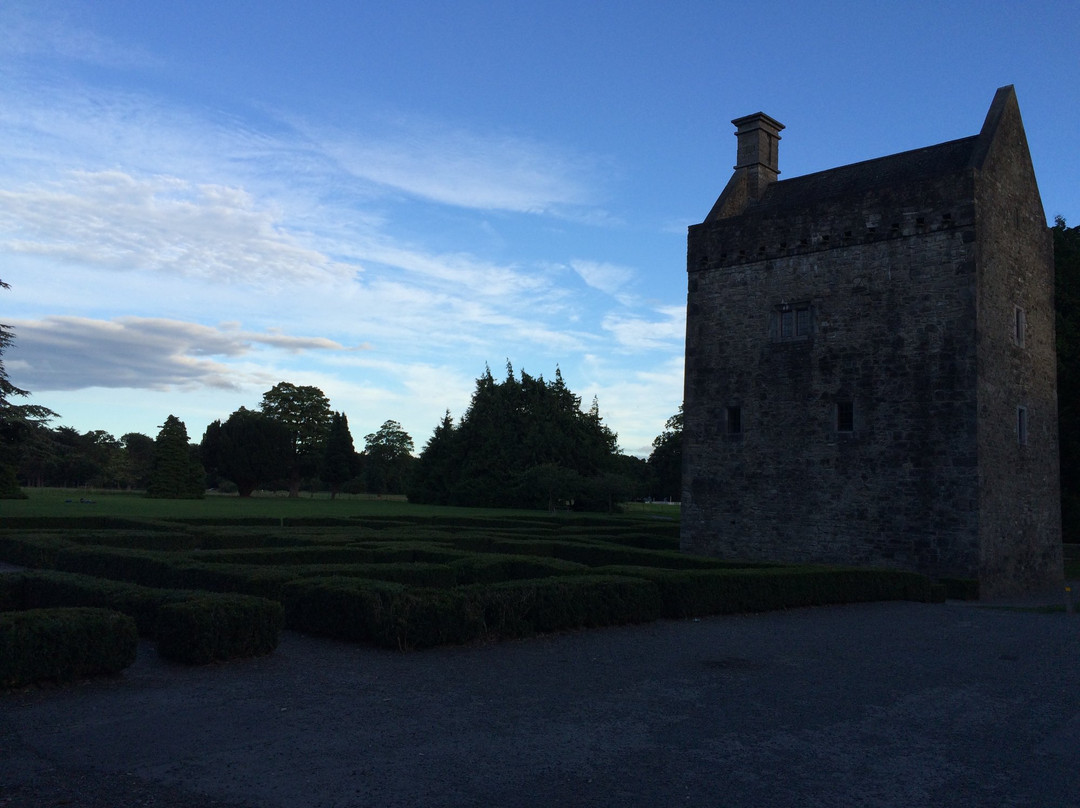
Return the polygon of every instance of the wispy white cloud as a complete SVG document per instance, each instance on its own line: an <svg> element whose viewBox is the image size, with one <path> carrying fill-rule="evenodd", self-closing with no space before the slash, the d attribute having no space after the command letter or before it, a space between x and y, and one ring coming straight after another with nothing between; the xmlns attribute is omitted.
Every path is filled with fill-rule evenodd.
<svg viewBox="0 0 1080 808"><path fill-rule="evenodd" d="M680 346L685 338L685 309L680 306L661 306L656 309L657 318L647 318L631 314L619 313L608 314L603 320L602 327L613 335L620 348L626 350L644 350L667 349Z"/></svg>
<svg viewBox="0 0 1080 808"><path fill-rule="evenodd" d="M673 351L669 356L639 369L628 370L623 363L612 361L611 357L592 354L586 355L583 361L582 372L589 380L585 387L587 400L596 394L605 421L619 432L620 447L627 453L647 458L652 449L651 440L659 434L666 420L675 413L682 400L684 359L681 351Z"/></svg>
<svg viewBox="0 0 1080 808"><path fill-rule="evenodd" d="M69 15L61 13L47 3L37 2L29 4L6 4L0 8L0 53L13 57L41 57L111 67L147 66L160 63L147 51L129 42L121 44L74 22Z"/></svg>
<svg viewBox="0 0 1080 808"><path fill-rule="evenodd" d="M636 277L636 272L631 268L611 263L576 259L570 262L570 266L584 281L587 285L613 297L626 305L632 305L635 300L630 288Z"/></svg>
<svg viewBox="0 0 1080 808"><path fill-rule="evenodd" d="M227 282L262 282L313 279L329 274L345 275L358 269L337 263L320 253L302 246L282 230L273 212L259 209L250 195L240 189L213 185L196 186L175 177L136 178L120 171L96 172L74 171L58 182L0 191L0 247L11 252L49 256L78 264L129 270L148 270Z"/></svg>
<svg viewBox="0 0 1080 808"><path fill-rule="evenodd" d="M307 131L308 135L349 174L425 199L466 208L534 213L551 213L565 207L592 205L593 195L581 178L595 174L596 169L585 158L567 153L540 142L516 136L480 133L451 128L434 121L400 121L377 136Z"/></svg>
<svg viewBox="0 0 1080 808"><path fill-rule="evenodd" d="M20 381L37 392L67 391L96 387L162 390L206 388L237 389L243 381L235 366L208 357L233 358L250 353L259 345L292 353L304 351L345 351L345 346L326 338L291 336L279 333L250 333L227 326L221 328L157 318L122 317L108 322L78 317L49 317L35 321L12 321L18 339L10 352L18 364Z"/></svg>

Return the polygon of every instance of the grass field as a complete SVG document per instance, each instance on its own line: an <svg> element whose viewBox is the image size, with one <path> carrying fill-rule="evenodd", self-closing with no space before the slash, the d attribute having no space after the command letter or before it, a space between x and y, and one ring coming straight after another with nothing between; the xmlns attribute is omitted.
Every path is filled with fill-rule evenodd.
<svg viewBox="0 0 1080 808"><path fill-rule="evenodd" d="M210 518L225 520L257 517L280 518L332 517L337 518L405 516L510 516L514 515L543 516L545 511L481 509L409 504L403 497L377 497L366 495L340 495L332 501L327 494L303 495L296 499L272 495L241 499L237 496L209 495L201 500L149 499L139 493L32 488L25 490L29 498L25 500L0 500L0 521L5 517L108 516L150 519ZM678 505L629 503L624 507L627 513L635 516L650 515L677 520L680 512ZM597 518L611 518L606 514L596 514Z"/></svg>

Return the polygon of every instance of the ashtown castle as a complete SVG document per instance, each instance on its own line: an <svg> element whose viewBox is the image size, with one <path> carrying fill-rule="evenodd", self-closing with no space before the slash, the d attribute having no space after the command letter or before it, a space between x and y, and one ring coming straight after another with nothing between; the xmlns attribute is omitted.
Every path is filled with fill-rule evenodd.
<svg viewBox="0 0 1080 808"><path fill-rule="evenodd" d="M979 135L782 181L777 163L781 124L763 113L735 119L738 165L705 221L689 228L681 544L684 550L741 559L871 565L915 570L933 576L978 579L983 597L1049 588L1062 581L1057 436L1053 250L1014 89L998 89Z"/></svg>

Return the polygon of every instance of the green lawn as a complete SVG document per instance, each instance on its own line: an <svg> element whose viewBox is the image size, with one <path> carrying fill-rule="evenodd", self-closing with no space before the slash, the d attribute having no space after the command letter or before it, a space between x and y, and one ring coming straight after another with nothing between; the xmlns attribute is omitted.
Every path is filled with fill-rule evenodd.
<svg viewBox="0 0 1080 808"><path fill-rule="evenodd" d="M0 522L5 517L77 516L88 515L157 519L188 518L209 518L225 520L250 517L293 518L327 517L338 518L391 516L499 516L524 515L534 517L547 515L545 511L481 509L437 506L412 505L400 497L378 498L366 495L340 495L332 501L327 494L303 494L295 500L284 496L258 496L246 499L224 495L210 495L201 500L149 499L138 493L31 488L23 490L30 496L25 500L0 500ZM678 520L679 506L631 503L627 511L635 516L648 515L663 516ZM597 517L609 518L607 514L596 514Z"/></svg>

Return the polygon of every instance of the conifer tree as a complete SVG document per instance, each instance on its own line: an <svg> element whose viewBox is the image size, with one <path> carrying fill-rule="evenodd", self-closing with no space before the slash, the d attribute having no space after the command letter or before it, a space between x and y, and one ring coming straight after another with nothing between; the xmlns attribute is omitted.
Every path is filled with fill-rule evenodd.
<svg viewBox="0 0 1080 808"><path fill-rule="evenodd" d="M333 412L327 434L322 462L321 478L329 486L331 499L335 498L343 484L354 477L357 469L357 458L346 415L340 412Z"/></svg>
<svg viewBox="0 0 1080 808"><path fill-rule="evenodd" d="M155 440L155 447L147 496L154 498L185 499L198 499L203 497L205 492L205 471L189 445L186 425L170 413Z"/></svg>
<svg viewBox="0 0 1080 808"><path fill-rule="evenodd" d="M553 508L572 501L576 507L606 507L615 486L611 475L621 474L616 436L603 423L596 400L588 413L581 410L580 399L567 388L557 368L554 384L513 368L508 361L506 379L496 384L488 367L478 380L470 405L455 429L448 413L420 455L409 496L412 501L470 506Z"/></svg>
<svg viewBox="0 0 1080 808"><path fill-rule="evenodd" d="M15 470L18 463L19 446L36 428L57 415L47 408L35 405L16 405L12 399L29 396L29 392L16 386L10 380L3 362L3 352L14 343L14 333L10 326L0 323L0 499L18 499L26 498L18 483ZM0 279L0 289L10 289L8 284Z"/></svg>

